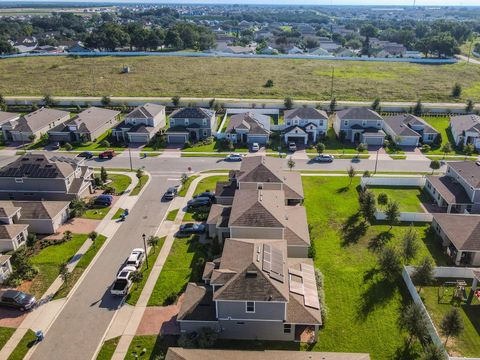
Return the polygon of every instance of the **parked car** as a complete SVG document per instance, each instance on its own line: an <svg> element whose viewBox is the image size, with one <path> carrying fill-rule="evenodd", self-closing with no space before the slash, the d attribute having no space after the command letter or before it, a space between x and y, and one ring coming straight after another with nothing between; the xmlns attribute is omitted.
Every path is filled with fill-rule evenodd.
<svg viewBox="0 0 480 360"><path fill-rule="evenodd" d="M295 142L289 142L288 146L288 150L292 152L295 152L297 150L297 146Z"/></svg>
<svg viewBox="0 0 480 360"><path fill-rule="evenodd" d="M185 223L187 224L182 224L179 229L179 235L180 235L201 234L205 232L207 227L203 224L189 223Z"/></svg>
<svg viewBox="0 0 480 360"><path fill-rule="evenodd" d="M241 154L233 153L235 154L230 154L225 157L225 161L242 161L243 157Z"/></svg>
<svg viewBox="0 0 480 360"><path fill-rule="evenodd" d="M193 196L194 199L203 197L208 198L213 202L215 202L215 195L214 193L209 191L206 191L201 193Z"/></svg>
<svg viewBox="0 0 480 360"><path fill-rule="evenodd" d="M52 149L56 150L60 149L60 146L61 148L60 142L54 142L52 146Z"/></svg>
<svg viewBox="0 0 480 360"><path fill-rule="evenodd" d="M17 309L24 311L32 309L35 304L36 304L36 300L34 296L20 291L14 290L7 290L1 294L0 299L0 305Z"/></svg>
<svg viewBox="0 0 480 360"><path fill-rule="evenodd" d="M115 155L116 157L116 152L113 150L106 150L99 154L99 158L102 159L106 159L104 158L112 159Z"/></svg>
<svg viewBox="0 0 480 360"><path fill-rule="evenodd" d="M329 163L333 162L334 158L334 156L330 155L323 154L321 155L316 156L313 160L317 162L324 162Z"/></svg>
<svg viewBox="0 0 480 360"><path fill-rule="evenodd" d="M88 151L85 151L80 153L76 156L79 157L85 158L88 159L94 158L92 157L94 156L92 152Z"/></svg>
<svg viewBox="0 0 480 360"><path fill-rule="evenodd" d="M256 143L253 143L251 147L251 151L255 152L260 150L260 148L259 144L255 142Z"/></svg>
<svg viewBox="0 0 480 360"><path fill-rule="evenodd" d="M99 206L111 206L113 201L113 197L112 195L108 195L104 194L98 196L94 199L93 204Z"/></svg>
<svg viewBox="0 0 480 360"><path fill-rule="evenodd" d="M203 207L209 206L212 204L212 200L210 198L206 197L198 197L194 199L188 201L187 205L187 209L197 209Z"/></svg>
<svg viewBox="0 0 480 360"><path fill-rule="evenodd" d="M126 265L127 266L133 266L138 269L142 264L144 260L145 256L145 252L144 249L140 248L136 248L134 249L133 249L127 260Z"/></svg>
<svg viewBox="0 0 480 360"><path fill-rule="evenodd" d="M112 286L110 291L112 295L121 296L125 296L129 290L132 285L132 281L131 279L132 275L136 270L135 266L125 266L118 274L115 281Z"/></svg>
<svg viewBox="0 0 480 360"><path fill-rule="evenodd" d="M178 189L175 187L171 187L167 189L167 190L163 196L164 199L167 200L173 200L178 194Z"/></svg>

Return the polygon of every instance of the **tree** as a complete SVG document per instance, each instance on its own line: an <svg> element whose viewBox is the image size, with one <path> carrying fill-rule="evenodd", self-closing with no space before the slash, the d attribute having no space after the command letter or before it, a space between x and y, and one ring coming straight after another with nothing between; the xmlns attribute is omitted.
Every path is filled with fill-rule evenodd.
<svg viewBox="0 0 480 360"><path fill-rule="evenodd" d="M444 154L444 159L446 155L447 154L453 151L452 146L450 143L451 142L447 142L442 146L441 150Z"/></svg>
<svg viewBox="0 0 480 360"><path fill-rule="evenodd" d="M289 167L290 171L295 167L295 161L291 158L293 157L289 157L288 161L287 162L287 166Z"/></svg>
<svg viewBox="0 0 480 360"><path fill-rule="evenodd" d="M383 206L388 204L388 199L389 201L388 195L385 193L380 193L377 198L377 201L379 205L383 205Z"/></svg>
<svg viewBox="0 0 480 360"><path fill-rule="evenodd" d="M91 231L88 235L89 238L91 239L93 247L95 247L95 240L97 239L98 235L99 234L95 231Z"/></svg>
<svg viewBox="0 0 480 360"><path fill-rule="evenodd" d="M446 360L448 359L443 349L437 345L433 343L430 343L425 346L423 350L423 354L421 358L423 360Z"/></svg>
<svg viewBox="0 0 480 360"><path fill-rule="evenodd" d="M209 107L210 109L214 109L215 108L216 100L217 99L213 98L209 101Z"/></svg>
<svg viewBox="0 0 480 360"><path fill-rule="evenodd" d="M50 94L45 94L42 100L44 106L46 107L50 107L55 106L55 103Z"/></svg>
<svg viewBox="0 0 480 360"><path fill-rule="evenodd" d="M404 233L402 241L402 248L403 256L405 260L409 261L415 258L417 254L419 249L419 245L417 236L417 232L411 227Z"/></svg>
<svg viewBox="0 0 480 360"><path fill-rule="evenodd" d="M11 259L11 264L14 271L16 277L22 280L31 280L38 272L32 265L30 257L27 254L27 250L25 247L21 247L21 248L15 251L12 255Z"/></svg>
<svg viewBox="0 0 480 360"><path fill-rule="evenodd" d="M441 165L439 161L437 160L432 160L429 167L432 169L432 173L433 175L434 171L440 169Z"/></svg>
<svg viewBox="0 0 480 360"><path fill-rule="evenodd" d="M104 183L108 180L108 174L105 168L102 165L100 172L100 178L103 184Z"/></svg>
<svg viewBox="0 0 480 360"><path fill-rule="evenodd" d="M380 99L378 98L376 98L373 102L371 106L371 109L375 111L378 111L380 108Z"/></svg>
<svg viewBox="0 0 480 360"><path fill-rule="evenodd" d="M104 96L103 96L101 100L101 104L105 107L106 107L111 105L111 100L110 96L106 95Z"/></svg>
<svg viewBox="0 0 480 360"><path fill-rule="evenodd" d="M182 99L178 96L175 96L171 98L173 106L176 107L178 107L180 103L180 99Z"/></svg>
<svg viewBox="0 0 480 360"><path fill-rule="evenodd" d="M475 102L474 104L473 100L469 99L467 101L465 110L467 114L470 114L474 112ZM1 107L1 103L0 105Z"/></svg>
<svg viewBox="0 0 480 360"><path fill-rule="evenodd" d="M37 240L37 237L35 233L29 232L27 236L26 245L29 247L33 247L35 244Z"/></svg>
<svg viewBox="0 0 480 360"><path fill-rule="evenodd" d="M375 217L376 208L375 195L370 191L367 190L363 192L362 200L360 203L360 211L362 214L365 220L371 223L372 221Z"/></svg>
<svg viewBox="0 0 480 360"><path fill-rule="evenodd" d="M270 88L274 86L274 84L273 80L269 79L268 79L265 84L264 86L267 88Z"/></svg>
<svg viewBox="0 0 480 360"><path fill-rule="evenodd" d="M65 150L69 151L72 150L73 146L69 143L67 141L64 145Z"/></svg>
<svg viewBox="0 0 480 360"><path fill-rule="evenodd" d="M414 339L418 339L421 343L425 343L429 339L428 327L428 323L424 313L422 309L417 303L411 303L405 307L400 314L399 323L400 328L408 332L409 336L407 345L407 349L409 349Z"/></svg>
<svg viewBox="0 0 480 360"><path fill-rule="evenodd" d="M60 269L59 274L66 286L68 285L68 281L70 277L71 274L69 270L66 262L65 262L60 265Z"/></svg>
<svg viewBox="0 0 480 360"><path fill-rule="evenodd" d="M87 208L87 205L84 200L80 199L73 199L70 204L71 214L74 217L79 217L83 215Z"/></svg>
<svg viewBox="0 0 480 360"><path fill-rule="evenodd" d="M346 137L346 132L344 130L340 130L339 134L338 134L340 142L344 143L343 142L345 141Z"/></svg>
<svg viewBox="0 0 480 360"><path fill-rule="evenodd" d="M134 271L131 276L131 280L136 286L138 289L138 285L143 279L143 273L139 271Z"/></svg>
<svg viewBox="0 0 480 360"><path fill-rule="evenodd" d="M444 345L445 347L450 337L455 337L459 336L462 332L464 328L464 324L458 309L453 306L449 312L445 314L441 321L440 326L440 331L442 335L446 337Z"/></svg>
<svg viewBox="0 0 480 360"><path fill-rule="evenodd" d="M151 246L153 248L153 252L155 252L156 246L158 245L160 238L156 236L150 236L147 241L148 246Z"/></svg>
<svg viewBox="0 0 480 360"><path fill-rule="evenodd" d="M334 99L331 99L329 106L330 112L335 112L337 104L336 98L332 98Z"/></svg>
<svg viewBox="0 0 480 360"><path fill-rule="evenodd" d="M389 281L393 280L397 278L401 272L402 265L401 258L394 248L390 247L385 247L379 255L378 262L379 267L380 271L384 276Z"/></svg>
<svg viewBox="0 0 480 360"><path fill-rule="evenodd" d="M432 261L429 257L425 257L421 264L415 268L411 276L412 280L414 284L419 286L418 292L421 292L423 286L428 286L432 284L435 280L434 274L433 269L434 271L434 265Z"/></svg>
<svg viewBox="0 0 480 360"><path fill-rule="evenodd" d="M423 112L423 105L420 99L419 99L413 109L413 112L415 116L421 116Z"/></svg>
<svg viewBox="0 0 480 360"><path fill-rule="evenodd" d="M318 144L317 142L316 149L318 154L322 154L325 150L326 147L324 143L319 142Z"/></svg>
<svg viewBox="0 0 480 360"><path fill-rule="evenodd" d="M399 221L400 214L399 210L399 206L398 202L394 201L388 204L385 210L385 214L387 223L391 226L389 230L390 232L393 227L393 226L397 224Z"/></svg>
<svg viewBox="0 0 480 360"><path fill-rule="evenodd" d="M136 172L136 176L140 183L142 177L144 176L144 170L142 168L138 168Z"/></svg>
<svg viewBox="0 0 480 360"><path fill-rule="evenodd" d="M427 153L431 151L431 146L427 144L423 144L421 148L421 151L425 153Z"/></svg>
<svg viewBox="0 0 480 360"><path fill-rule="evenodd" d="M5 98L4 97L1 93L0 96L0 111L6 111L7 107Z"/></svg>
<svg viewBox="0 0 480 360"><path fill-rule="evenodd" d="M34 134L30 134L28 137L31 142L34 142L36 138L36 135Z"/></svg>
<svg viewBox="0 0 480 360"><path fill-rule="evenodd" d="M289 110L293 108L293 102L292 98L288 97L287 96L284 100L284 105L285 109Z"/></svg>
<svg viewBox="0 0 480 360"><path fill-rule="evenodd" d="M181 178L181 182L182 186L184 186L188 180L189 177L188 176L186 173L182 173Z"/></svg>
<svg viewBox="0 0 480 360"><path fill-rule="evenodd" d="M347 174L350 180L349 182L349 186L350 186L353 180L353 179L356 175L356 171L354 167L352 166L350 166L347 170Z"/></svg>
<svg viewBox="0 0 480 360"><path fill-rule="evenodd" d="M67 242L71 240L73 238L73 234L70 230L66 230L63 234L63 240Z"/></svg>
<svg viewBox="0 0 480 360"><path fill-rule="evenodd" d="M474 145L470 143L467 143L463 148L463 150L466 156L470 156L474 153L475 149Z"/></svg>
<svg viewBox="0 0 480 360"><path fill-rule="evenodd" d="M462 91L462 87L459 83L455 83L453 87L451 92L451 96L454 98L459 98L461 95Z"/></svg>
<svg viewBox="0 0 480 360"><path fill-rule="evenodd" d="M359 156L359 153L362 152L366 151L368 147L368 145L364 143L360 143L357 147L357 149L356 149L358 154L356 155Z"/></svg>

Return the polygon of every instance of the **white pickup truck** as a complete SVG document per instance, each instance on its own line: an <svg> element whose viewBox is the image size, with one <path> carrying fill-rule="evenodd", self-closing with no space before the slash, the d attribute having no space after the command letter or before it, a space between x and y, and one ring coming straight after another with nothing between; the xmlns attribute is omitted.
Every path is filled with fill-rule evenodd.
<svg viewBox="0 0 480 360"><path fill-rule="evenodd" d="M110 291L112 295L123 296L127 294L129 290L132 285L132 281L131 279L132 275L137 269L133 266L125 266L119 273L115 281L112 286Z"/></svg>

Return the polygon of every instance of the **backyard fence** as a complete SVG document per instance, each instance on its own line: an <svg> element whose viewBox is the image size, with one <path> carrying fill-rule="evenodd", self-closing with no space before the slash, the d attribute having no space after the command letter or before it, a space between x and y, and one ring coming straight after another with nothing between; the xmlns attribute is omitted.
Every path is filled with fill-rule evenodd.
<svg viewBox="0 0 480 360"><path fill-rule="evenodd" d="M402 222L432 222L434 216L430 213L407 212L400 212L399 220ZM380 211L376 211L375 216L376 220L386 220L386 215L384 212Z"/></svg>
<svg viewBox="0 0 480 360"><path fill-rule="evenodd" d="M361 187L363 188L366 186L400 186L423 187L425 184L425 176L419 177L361 177Z"/></svg>
<svg viewBox="0 0 480 360"><path fill-rule="evenodd" d="M226 109L226 114L230 115L234 114L238 114L242 113L251 112L264 115L270 115L279 116L279 109L250 108L246 107L248 108L230 108Z"/></svg>

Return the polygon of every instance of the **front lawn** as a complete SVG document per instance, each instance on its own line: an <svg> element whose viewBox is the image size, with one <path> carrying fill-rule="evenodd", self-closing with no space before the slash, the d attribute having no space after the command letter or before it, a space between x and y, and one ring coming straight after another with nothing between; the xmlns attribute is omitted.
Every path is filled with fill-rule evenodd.
<svg viewBox="0 0 480 360"><path fill-rule="evenodd" d="M125 212L125 210L121 208L119 208L112 217L112 220L115 220L120 219L121 215Z"/></svg>
<svg viewBox="0 0 480 360"><path fill-rule="evenodd" d="M206 191L209 191L214 192L216 187L216 183L220 181L226 181L228 180L228 176L222 175L218 175L216 176L212 176L206 177L199 182L195 190L194 195L196 195Z"/></svg>
<svg viewBox="0 0 480 360"><path fill-rule="evenodd" d="M35 344L36 338L35 333L31 330L29 328L23 337L13 351L8 358L8 360L20 360L24 359L25 356L31 347Z"/></svg>
<svg viewBox="0 0 480 360"><path fill-rule="evenodd" d="M149 175L145 174L141 176L137 184L132 190L130 194L130 196L134 196L138 195L143 188L147 182L149 178Z"/></svg>
<svg viewBox="0 0 480 360"><path fill-rule="evenodd" d="M73 234L72 240L56 245L52 245L43 249L37 254L32 256L31 259L32 265L36 267L39 272L29 285L26 291L40 298L58 276L60 272L60 266L64 263L68 262L77 252L89 235L85 234Z"/></svg>
<svg viewBox="0 0 480 360"><path fill-rule="evenodd" d="M175 238L173 245L155 285L154 289L148 302L148 306L162 306L174 303L178 297L185 289L188 282L196 282L201 280L204 264L207 259L207 252L206 245L200 244L198 238L194 236L189 238Z"/></svg>
<svg viewBox="0 0 480 360"><path fill-rule="evenodd" d="M101 151L109 149L114 149L117 153L123 151L126 147L126 145L122 146L101 146L104 144L100 144L105 140L107 140L110 138L111 130L108 130L102 134L93 142L91 141L80 145L70 144L73 146L72 150L79 151ZM65 150L64 144L61 149Z"/></svg>
<svg viewBox="0 0 480 360"><path fill-rule="evenodd" d="M134 336L127 352L125 359L164 359L169 347L173 346L177 346L176 337L172 336L143 335L145 336ZM143 353L143 349L146 349L145 353Z"/></svg>
<svg viewBox="0 0 480 360"><path fill-rule="evenodd" d="M408 229L408 225L395 226L389 235L389 226L380 224L368 227L363 234L362 227L355 223L355 215L358 211L357 188L360 179L355 178L350 187L348 177L303 177L303 183L309 224L312 228L311 235L316 251L315 265L323 272L325 279L326 302L329 314L324 327L320 332L318 343L313 347L314 351L368 352L373 360L391 359L403 351L405 334L398 327L398 319L400 308L411 300L405 291L400 279L395 282L386 281L376 270L376 254L369 250L369 246L375 243L372 239L389 239L390 244L399 246L402 234ZM421 241L419 251L412 263L417 264L426 256L432 256L438 265L446 265L446 260L442 257L440 247L429 234L427 225L414 225ZM413 355L408 359L416 359L419 353Z"/></svg>
<svg viewBox="0 0 480 360"><path fill-rule="evenodd" d="M449 339L447 346L450 355L466 357L480 357L480 302L475 297L471 305L462 304L459 308L464 325L464 330L459 337ZM453 287L447 288L448 293L439 299L439 292L438 286L430 286L422 288L421 293L422 299L438 330L438 327L443 317L452 307L451 301L453 292ZM471 289L467 288L467 295ZM450 282L456 279L449 279Z"/></svg>
<svg viewBox="0 0 480 360"><path fill-rule="evenodd" d="M327 131L327 136L323 139L318 140L326 145L325 152L327 154L334 154L338 153L343 154L357 154L357 152L355 144L349 141L341 142L337 137L333 128L334 127L329 127ZM311 149L307 149L307 153L315 153L317 152L315 148Z"/></svg>
<svg viewBox="0 0 480 360"><path fill-rule="evenodd" d="M16 330L15 328L4 327L0 327L0 351Z"/></svg>
<svg viewBox="0 0 480 360"><path fill-rule="evenodd" d="M90 208L85 211L81 217L83 218L95 220L102 220L107 214L110 211L111 207L109 206L105 207L97 206L99 207L95 206L91 208Z"/></svg>
<svg viewBox="0 0 480 360"><path fill-rule="evenodd" d="M115 189L115 193L118 194L122 194L128 187L131 183L132 180L129 176L120 174L108 174L108 178L112 181L106 185L113 187Z"/></svg>
<svg viewBox="0 0 480 360"><path fill-rule="evenodd" d="M374 186L369 186L368 189L372 191L378 199L379 193L383 193L387 194L389 201L397 201L399 204L399 208L400 212L424 212L424 208L421 206L421 202L428 202L430 199L428 195L423 192L421 188L415 187L402 187L390 186L392 187L384 186L380 187ZM385 207L377 204L377 208L381 210Z"/></svg>
<svg viewBox="0 0 480 360"><path fill-rule="evenodd" d="M114 353L120 339L120 336L105 341L102 346L96 358L96 360L110 360L112 357Z"/></svg>
<svg viewBox="0 0 480 360"><path fill-rule="evenodd" d="M178 196L183 197L185 196L188 191L189 187L193 180L194 180L199 176L195 175L192 175L194 176L189 176L185 183L181 186L181 188L178 193Z"/></svg>
<svg viewBox="0 0 480 360"><path fill-rule="evenodd" d="M171 211L167 214L166 219L168 221L174 221L178 213L179 209L176 209Z"/></svg>

